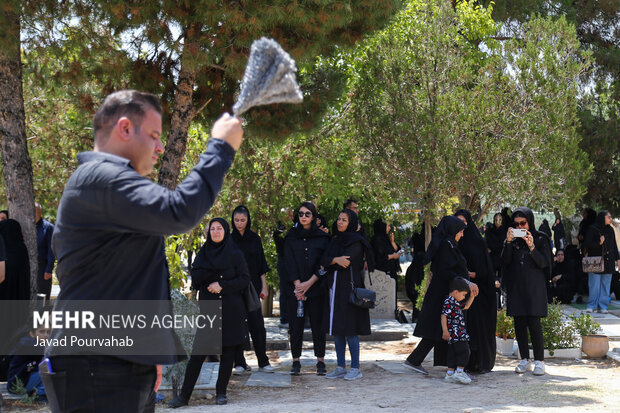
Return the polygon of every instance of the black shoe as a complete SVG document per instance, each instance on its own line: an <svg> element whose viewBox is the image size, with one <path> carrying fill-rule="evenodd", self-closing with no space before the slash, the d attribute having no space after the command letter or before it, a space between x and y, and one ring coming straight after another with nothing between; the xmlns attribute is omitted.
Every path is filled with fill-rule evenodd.
<svg viewBox="0 0 620 413"><path fill-rule="evenodd" d="M226 395L225 395L219 394L221 395L216 395L216 399L215 404L218 405L226 405L227 403L227 399Z"/></svg>
<svg viewBox="0 0 620 413"><path fill-rule="evenodd" d="M319 361L316 365L317 373L317 375L322 376L326 375L327 372L326 367L324 362Z"/></svg>
<svg viewBox="0 0 620 413"><path fill-rule="evenodd" d="M188 404L188 400L187 400L181 396L178 396L168 403L168 407L172 408L176 408L189 405Z"/></svg>
<svg viewBox="0 0 620 413"><path fill-rule="evenodd" d="M292 370L291 368L290 374L293 375L300 375L301 365L299 361L293 361Z"/></svg>

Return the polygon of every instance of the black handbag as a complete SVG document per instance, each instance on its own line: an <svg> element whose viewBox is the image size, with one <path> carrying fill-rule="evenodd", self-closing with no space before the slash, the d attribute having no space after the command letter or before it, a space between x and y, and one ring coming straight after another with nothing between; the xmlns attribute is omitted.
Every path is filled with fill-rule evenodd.
<svg viewBox="0 0 620 413"><path fill-rule="evenodd" d="M376 293L375 291L359 287L355 288L353 280L352 269L350 269L351 283L351 291L349 297L349 303L358 307L367 309L371 309L375 307L376 297Z"/></svg>
<svg viewBox="0 0 620 413"><path fill-rule="evenodd" d="M262 309L262 305L259 298L257 293L251 281L248 285L248 287L243 290L242 295L248 313Z"/></svg>

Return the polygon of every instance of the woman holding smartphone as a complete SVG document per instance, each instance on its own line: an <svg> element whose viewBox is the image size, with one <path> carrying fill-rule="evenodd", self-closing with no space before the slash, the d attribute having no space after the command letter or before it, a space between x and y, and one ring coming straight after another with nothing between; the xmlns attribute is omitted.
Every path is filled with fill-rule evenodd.
<svg viewBox="0 0 620 413"><path fill-rule="evenodd" d="M532 341L534 357L534 375L541 375L545 374L544 359L544 346L541 317L547 317L547 290L546 286L552 270L552 256L549 239L544 233L535 230L534 216L532 211L526 207L520 207L513 212L512 217L514 227L508 229L506 241L502 253L502 266L503 281L507 296L507 314L514 318L515 331L520 353L521 360L514 371L518 373L524 373L530 369L532 363L529 357L528 330Z"/></svg>

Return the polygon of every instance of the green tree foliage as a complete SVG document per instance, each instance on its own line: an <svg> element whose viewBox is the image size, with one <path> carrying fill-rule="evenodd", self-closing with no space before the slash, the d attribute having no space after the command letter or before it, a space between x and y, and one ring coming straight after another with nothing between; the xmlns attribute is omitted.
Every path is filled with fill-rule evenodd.
<svg viewBox="0 0 620 413"><path fill-rule="evenodd" d="M330 52L334 46L352 44L365 34L384 24L400 3L394 0L341 2L335 1L292 2L288 1L267 2L245 1L223 2L200 1L186 2L167 1L152 2L117 0L102 1L74 0L42 8L29 27L30 47L54 48L65 63L55 76L70 84L73 90L96 79L103 87L103 95L121 87L132 87L153 92L163 97L166 123L170 125L164 157L159 172L159 182L173 188L177 182L181 162L187 146L187 134L192 120L211 122L232 105L252 41L262 36L274 37L295 58L302 69L314 68L314 56ZM311 128L319 121L333 95L330 84L337 74L303 69L300 74L306 95L305 103L300 106L285 105L257 110L246 117L248 130L255 136L281 139L295 130ZM93 98L87 88L73 95L91 115L101 99Z"/></svg>
<svg viewBox="0 0 620 413"><path fill-rule="evenodd" d="M482 214L503 202L518 204L567 207L581 197L589 169L584 155L578 148L576 109L577 79L587 68L587 57L579 52L573 28L563 20L534 19L526 28L524 41L514 41L501 48L492 38L497 31L489 10L468 2L458 2L455 9L444 1L416 0L397 16L392 25L367 40L351 57L352 85L346 133L358 137L364 154L370 159L378 157L391 161L377 164L385 178L400 196L416 201L423 209L428 232L432 220L445 212L442 207L449 204L450 197L458 196L461 205Z"/></svg>
<svg viewBox="0 0 620 413"><path fill-rule="evenodd" d="M575 26L577 35L583 50L591 51L595 62L592 71L581 79L585 90L579 105L580 132L582 139L581 148L586 151L593 166L593 171L583 203L598 209L603 208L610 210L614 215L620 214L620 201L618 188L620 188L620 54L620 2L588 0L581 1L563 0L495 0L496 5L493 14L497 20L506 22L501 38L518 37L521 25L536 15L558 18L562 17ZM481 1L486 5L489 0Z"/></svg>
<svg viewBox="0 0 620 413"><path fill-rule="evenodd" d="M203 229L212 217L223 217L230 222L232 210L239 204L247 205L252 215L252 229L262 237L269 264L272 270L267 277L270 285L277 286L276 255L272 234L278 220L290 227L285 209L296 209L302 201L313 200L330 224L335 220L344 200L350 197L356 198L361 206L360 215L368 228L372 220L389 209L391 202L388 191L383 187L378 176L367 173L353 141L335 136L335 130L326 127L311 135L297 135L276 143L253 139L246 141L237 155L217 201L201 225L190 233L169 238L167 250L172 274L173 285L178 286L185 275L182 267L187 264L188 253L197 251L204 241ZM194 125L190 131L190 144L180 175L185 176L192 168L206 144L209 135L202 126Z"/></svg>

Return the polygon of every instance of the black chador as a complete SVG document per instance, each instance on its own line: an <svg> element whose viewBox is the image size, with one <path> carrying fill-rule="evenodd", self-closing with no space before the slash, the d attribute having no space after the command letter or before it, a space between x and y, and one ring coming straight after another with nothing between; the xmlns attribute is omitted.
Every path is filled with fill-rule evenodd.
<svg viewBox="0 0 620 413"><path fill-rule="evenodd" d="M456 212L455 216L463 216L468 223L463 236L459 243L459 248L466 260L468 271L476 274L469 280L478 285L479 293L466 313L467 331L470 336L470 344L471 354L467 368L472 371L487 372L491 371L494 367L496 351L495 333L497 316L496 310L495 277L492 261L487 249L487 246L476 226L469 211L463 209Z"/></svg>
<svg viewBox="0 0 620 413"><path fill-rule="evenodd" d="M441 313L443 303L449 292L449 285L451 280L456 277L461 277L465 279L469 279L466 260L461 252L455 239L456 234L465 228L466 224L454 216L444 216L434 234L430 245L427 251L426 260L431 262L432 279L427 290L413 335L423 338L406 360L413 365L419 366L430 351L434 347L434 365L447 365L447 342L442 340Z"/></svg>

